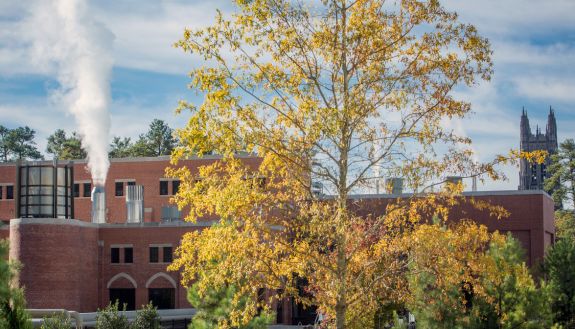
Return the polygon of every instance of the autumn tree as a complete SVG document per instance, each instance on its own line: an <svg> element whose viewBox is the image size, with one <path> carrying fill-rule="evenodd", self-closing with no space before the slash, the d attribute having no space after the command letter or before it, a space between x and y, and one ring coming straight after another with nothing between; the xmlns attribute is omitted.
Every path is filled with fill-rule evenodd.
<svg viewBox="0 0 575 329"><path fill-rule="evenodd" d="M410 268L410 290L413 294L408 305L415 314L418 325L427 328L464 328L468 329L501 328L550 328L552 323L552 315L550 301L550 286L544 283L537 286L524 262L524 253L518 241L511 236L503 236L497 233L489 234L484 226L478 226L472 223L463 223L450 230L440 226L421 225L411 237L418 241L413 244L410 253L412 264ZM471 251L470 255L464 254Z"/></svg>
<svg viewBox="0 0 575 329"><path fill-rule="evenodd" d="M465 176L486 172L496 177L492 164L481 165L472 161L468 138L456 134L443 124L446 120L462 118L470 112L470 104L453 96L451 92L456 86L472 86L480 79L489 79L492 72L491 53L489 42L478 34L474 26L459 22L456 13L449 11L437 1L329 0L307 3L283 0L237 0L237 12L229 16L218 12L213 26L197 30L187 30L176 46L206 60L202 66L193 69L191 87L203 96L203 103L196 105L182 102L179 110L191 112L187 125L177 133L182 145L173 153L173 163L187 156L213 152L222 156L221 161L200 168L198 177L183 168L169 170L168 175L181 178L180 191L175 198L180 207L189 206L188 220L194 221L205 215L216 215L222 218L220 225L186 235L172 268L182 268L185 284L196 280L201 289L209 284L235 285L241 295L262 287L295 298L298 302L317 305L336 328L363 328L371 326L379 305L405 298L407 293L402 274L406 271L405 248L398 238L429 215L445 215L449 200L442 203L434 195L421 194L427 186L441 183L450 172ZM375 178L401 176L414 197L396 206L388 205L384 215L360 216L349 195L373 185ZM257 154L261 160L259 167L247 166L236 154L241 150ZM299 278L307 278L309 294L301 295L296 284ZM312 184L322 183L327 197L312 193ZM242 310L243 314L255 314L257 306L249 304ZM206 268L210 268L209 277L197 276Z"/></svg>

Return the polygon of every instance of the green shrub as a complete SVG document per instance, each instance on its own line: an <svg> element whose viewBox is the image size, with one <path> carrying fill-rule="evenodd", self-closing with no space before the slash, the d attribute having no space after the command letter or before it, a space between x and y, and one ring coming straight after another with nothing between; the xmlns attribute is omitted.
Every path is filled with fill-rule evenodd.
<svg viewBox="0 0 575 329"><path fill-rule="evenodd" d="M47 317L44 317L43 322L41 326L41 329L68 329L72 328L73 325L71 319L63 313L56 313L51 316Z"/></svg>
<svg viewBox="0 0 575 329"><path fill-rule="evenodd" d="M160 319L157 312L156 308L150 303L144 306L141 310L137 311L136 319L134 321L131 325L131 329L157 329L161 328L160 325Z"/></svg>
<svg viewBox="0 0 575 329"><path fill-rule="evenodd" d="M102 310L98 310L96 318L96 329L129 329L129 323L126 316L120 313L118 309L118 303L117 300L114 304L110 303L107 307ZM125 304L122 310L125 311Z"/></svg>

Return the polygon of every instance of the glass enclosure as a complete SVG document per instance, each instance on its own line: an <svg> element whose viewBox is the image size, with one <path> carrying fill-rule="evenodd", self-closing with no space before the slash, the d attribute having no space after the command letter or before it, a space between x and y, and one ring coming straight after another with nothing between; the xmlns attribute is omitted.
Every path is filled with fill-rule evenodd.
<svg viewBox="0 0 575 329"><path fill-rule="evenodd" d="M53 164L39 163L30 163L20 164L17 169L18 180L17 217L22 218L73 218L74 211L73 198L73 163L59 164L55 161Z"/></svg>

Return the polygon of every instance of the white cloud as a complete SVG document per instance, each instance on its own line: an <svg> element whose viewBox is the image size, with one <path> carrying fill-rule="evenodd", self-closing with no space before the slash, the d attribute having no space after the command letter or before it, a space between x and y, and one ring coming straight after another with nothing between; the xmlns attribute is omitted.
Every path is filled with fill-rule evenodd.
<svg viewBox="0 0 575 329"><path fill-rule="evenodd" d="M545 100L556 100L564 102L575 102L575 77L571 78L566 77L531 75L520 75L513 78L515 84L518 92L521 96Z"/></svg>

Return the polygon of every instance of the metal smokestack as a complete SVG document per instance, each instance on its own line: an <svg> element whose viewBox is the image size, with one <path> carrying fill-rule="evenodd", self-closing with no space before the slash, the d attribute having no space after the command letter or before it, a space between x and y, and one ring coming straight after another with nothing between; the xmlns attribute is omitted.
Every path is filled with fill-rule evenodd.
<svg viewBox="0 0 575 329"><path fill-rule="evenodd" d="M103 186L96 185L92 190L91 194L92 208L92 223L106 223L106 205L105 190Z"/></svg>
<svg viewBox="0 0 575 329"><path fill-rule="evenodd" d="M128 223L139 223L143 222L144 216L144 189L143 185L127 185L126 188L126 198L127 220Z"/></svg>

